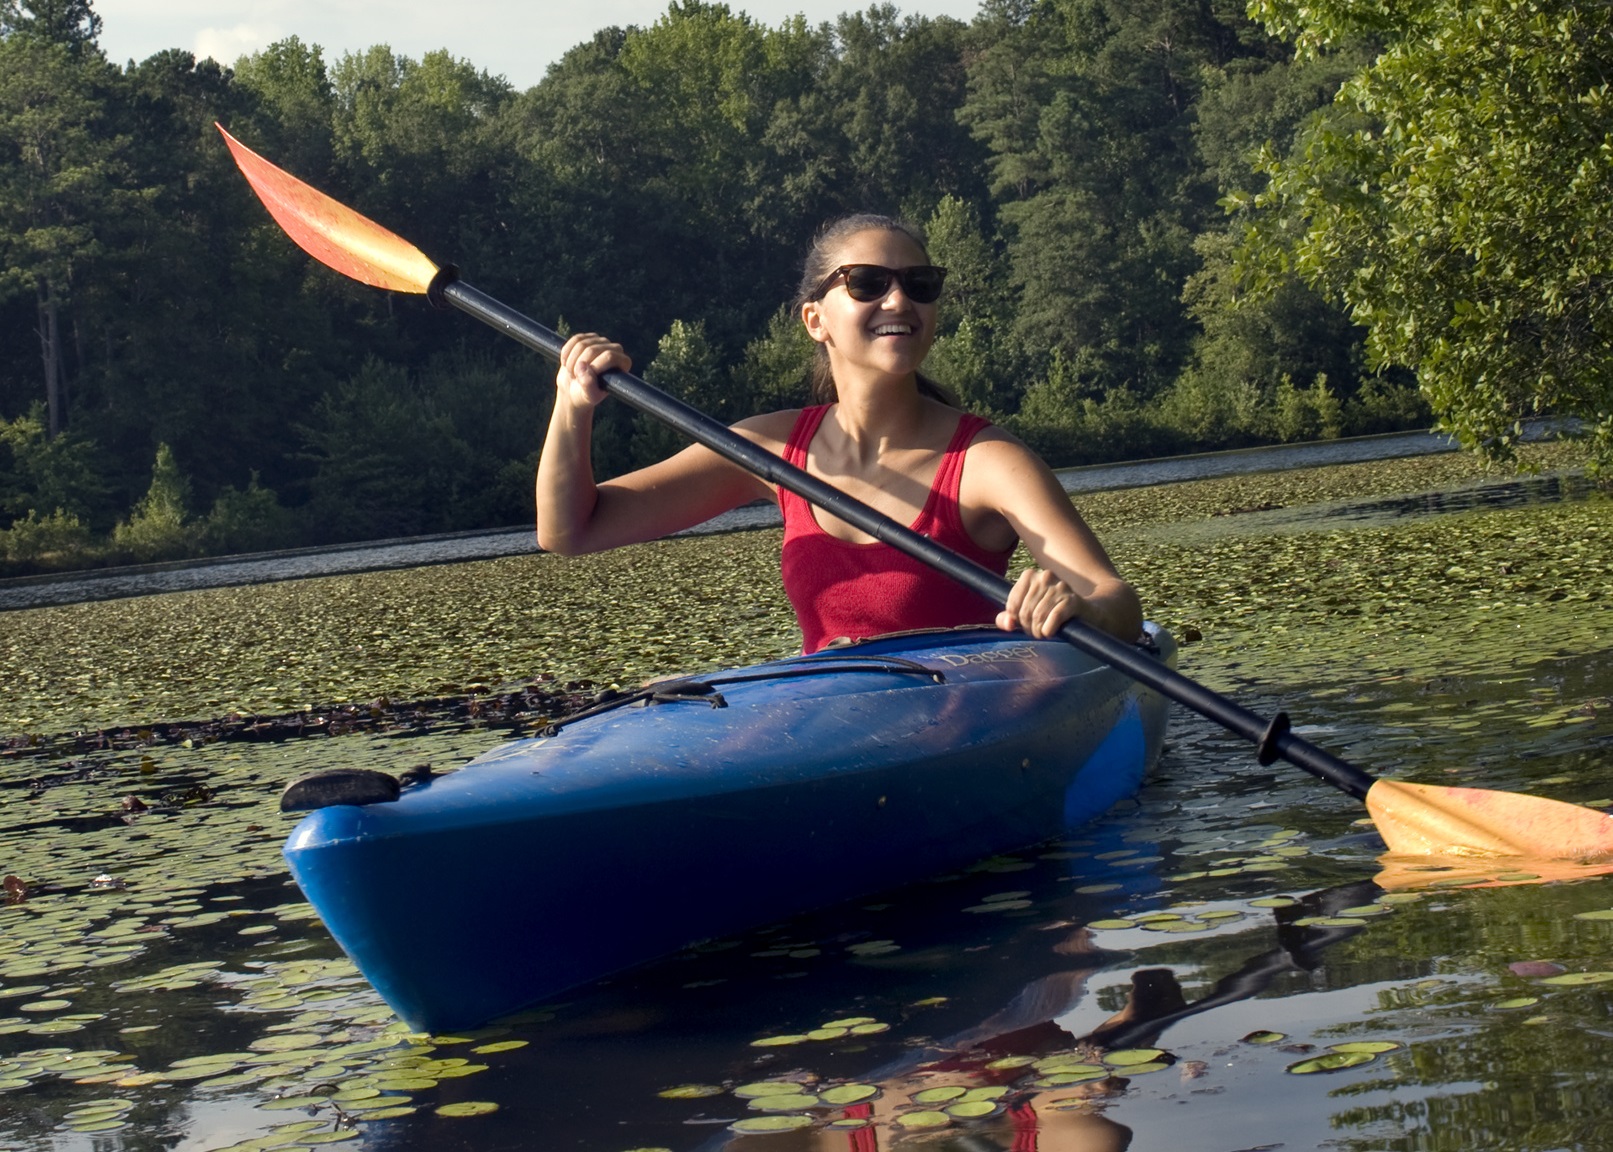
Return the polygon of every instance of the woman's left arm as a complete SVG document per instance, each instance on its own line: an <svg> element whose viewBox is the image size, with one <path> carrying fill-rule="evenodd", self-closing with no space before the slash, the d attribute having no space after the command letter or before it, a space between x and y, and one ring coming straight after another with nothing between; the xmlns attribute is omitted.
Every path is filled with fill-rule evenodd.
<svg viewBox="0 0 1613 1152"><path fill-rule="evenodd" d="M969 449L960 498L967 526L980 541L996 527L1009 529L1027 547L1037 566L1021 574L997 623L1005 629L1018 628L1036 637L1052 636L1068 619L1078 618L1129 643L1140 635L1144 618L1136 590L1119 576L1103 547L1076 510L1051 469L1022 443L996 427L982 432Z"/></svg>

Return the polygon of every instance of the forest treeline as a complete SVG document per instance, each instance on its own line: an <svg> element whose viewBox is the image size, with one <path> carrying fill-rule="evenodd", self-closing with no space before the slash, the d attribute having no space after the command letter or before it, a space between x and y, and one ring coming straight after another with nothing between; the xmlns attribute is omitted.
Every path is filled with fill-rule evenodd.
<svg viewBox="0 0 1613 1152"><path fill-rule="evenodd" d="M1428 425L1431 414L1412 373L1371 351L1336 291L1325 299L1298 265L1266 260L1259 293L1246 292L1251 214L1281 222L1270 160L1310 147L1342 84L1381 56L1385 31L1352 27L1318 47L1250 20L1242 0L986 0L971 23L874 7L814 26L799 18L770 28L723 4L676 0L651 27L610 28L572 49L526 92L443 52L412 60L381 46L334 59L294 36L226 67L175 49L121 67L105 58L90 0L0 0L0 522L10 571L507 525L530 518L532 470L553 384L548 366L462 317L342 280L287 243L239 176L213 125L468 274L476 284L549 324L607 331L626 343L646 377L723 419L801 401L809 346L787 306L805 247L819 224L848 210L895 212L927 228L935 261L951 269L930 373L1061 465ZM619 405L606 406L595 458L603 475L668 452L676 438Z"/></svg>

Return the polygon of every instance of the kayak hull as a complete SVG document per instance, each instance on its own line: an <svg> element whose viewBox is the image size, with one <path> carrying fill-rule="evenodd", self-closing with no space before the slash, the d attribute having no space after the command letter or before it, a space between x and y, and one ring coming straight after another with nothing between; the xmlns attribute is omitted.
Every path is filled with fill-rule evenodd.
<svg viewBox="0 0 1613 1152"><path fill-rule="evenodd" d="M397 802L323 807L298 824L284 847L293 875L340 945L399 1016L415 1029L435 1032L470 1027L681 947L917 880L1080 827L1136 792L1164 742L1164 699L1063 643L985 630L895 637L739 670L670 682L661 702L629 704L490 751L457 771L405 789ZM1162 660L1175 656L1169 635L1155 634Z"/></svg>

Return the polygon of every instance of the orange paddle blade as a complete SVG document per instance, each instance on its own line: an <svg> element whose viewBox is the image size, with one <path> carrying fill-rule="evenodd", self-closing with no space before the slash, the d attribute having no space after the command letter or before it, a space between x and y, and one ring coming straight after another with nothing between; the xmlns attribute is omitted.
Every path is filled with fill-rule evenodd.
<svg viewBox="0 0 1613 1152"><path fill-rule="evenodd" d="M424 295L438 269L427 257L407 241L276 167L234 139L221 125L216 125L227 143L239 168L272 216L293 241L320 262L346 276L374 287Z"/></svg>
<svg viewBox="0 0 1613 1152"><path fill-rule="evenodd" d="M1588 865L1613 862L1613 816L1588 808L1527 795L1480 789L1429 786L1379 779L1366 793L1367 810L1393 856L1501 857L1520 858L1520 869L1530 870L1524 861L1564 861Z"/></svg>

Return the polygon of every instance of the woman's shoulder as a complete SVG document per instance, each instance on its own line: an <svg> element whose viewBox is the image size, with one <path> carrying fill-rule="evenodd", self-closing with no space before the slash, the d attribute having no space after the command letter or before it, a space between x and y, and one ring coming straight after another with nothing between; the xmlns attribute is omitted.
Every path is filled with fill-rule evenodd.
<svg viewBox="0 0 1613 1152"><path fill-rule="evenodd" d="M1019 481L1028 474L1051 475L1051 469L1041 457L1011 432L994 423L984 423L970 440L967 452L968 467L976 478L989 475L1010 482Z"/></svg>
<svg viewBox="0 0 1613 1152"><path fill-rule="evenodd" d="M777 445L779 450L788 442L799 420L808 409L784 409L754 415L740 420L732 426L735 431L764 446Z"/></svg>

